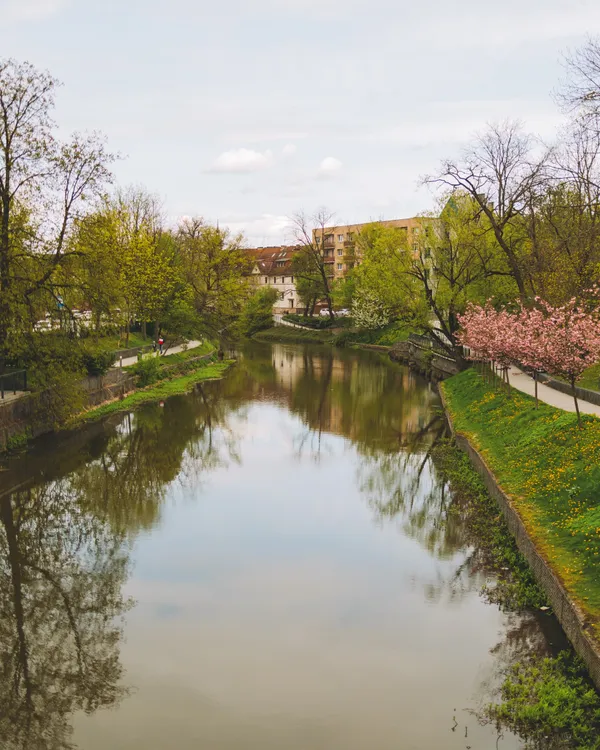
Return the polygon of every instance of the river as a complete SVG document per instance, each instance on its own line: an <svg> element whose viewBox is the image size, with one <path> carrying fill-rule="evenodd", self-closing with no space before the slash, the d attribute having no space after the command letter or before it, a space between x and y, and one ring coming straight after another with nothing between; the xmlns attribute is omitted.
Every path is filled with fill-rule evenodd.
<svg viewBox="0 0 600 750"><path fill-rule="evenodd" d="M428 382L377 354L301 346L251 344L239 352L238 363L223 381L201 385L194 393L113 417L71 434L39 440L29 453L4 460L0 477L0 747L4 750L63 750L71 745L82 750L243 749L270 750L512 750L524 746L518 738L480 724L474 712L491 700L503 670L523 655L552 648L541 617L502 612L480 595L491 574L474 562L474 549L451 506L455 500L430 458L431 446L445 434L437 396Z"/></svg>

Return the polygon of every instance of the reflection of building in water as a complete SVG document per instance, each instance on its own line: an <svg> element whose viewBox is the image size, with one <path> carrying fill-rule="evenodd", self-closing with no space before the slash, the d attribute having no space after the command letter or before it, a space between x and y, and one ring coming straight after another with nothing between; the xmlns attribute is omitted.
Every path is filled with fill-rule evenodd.
<svg viewBox="0 0 600 750"><path fill-rule="evenodd" d="M293 389L296 383L305 371L305 365L303 361L302 352L296 348L280 344L272 344L272 362L277 376L277 380L285 389Z"/></svg>
<svg viewBox="0 0 600 750"><path fill-rule="evenodd" d="M406 445L429 424L432 415L426 407L434 398L432 392L424 387L422 382L417 382L417 376L408 369L394 366L382 366L377 362L342 351L322 348L317 353L309 348L283 344L273 344L271 348L271 361L274 369L276 386L283 393L293 411L300 414L312 429L335 433L354 440L373 439L391 441L398 447Z"/></svg>

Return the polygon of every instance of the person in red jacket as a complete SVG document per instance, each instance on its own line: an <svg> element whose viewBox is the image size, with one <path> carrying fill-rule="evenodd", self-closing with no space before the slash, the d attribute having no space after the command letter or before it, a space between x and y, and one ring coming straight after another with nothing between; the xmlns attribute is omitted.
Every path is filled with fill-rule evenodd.
<svg viewBox="0 0 600 750"><path fill-rule="evenodd" d="M164 340L162 336L159 336L158 343L159 347L159 351L161 355L163 354L163 350Z"/></svg>

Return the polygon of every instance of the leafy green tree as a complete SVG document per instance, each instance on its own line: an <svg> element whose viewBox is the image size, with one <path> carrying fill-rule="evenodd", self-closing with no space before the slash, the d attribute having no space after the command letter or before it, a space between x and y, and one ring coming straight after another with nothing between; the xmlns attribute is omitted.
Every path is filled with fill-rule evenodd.
<svg viewBox="0 0 600 750"><path fill-rule="evenodd" d="M278 298L278 294L276 290L269 287L260 290L250 297L246 303L240 316L239 327L241 334L249 337L261 330L269 328L273 325L273 304Z"/></svg>
<svg viewBox="0 0 600 750"><path fill-rule="evenodd" d="M376 224L367 226L356 240L362 261L356 271L357 297L363 296L372 305L375 300L388 318L399 318L430 334L443 346L460 356L460 346L454 337L459 327L457 316L464 311L468 302L481 302L494 295L501 301L514 298L518 291L508 264L476 202L467 194L454 193L442 203L439 217L424 217L417 232L410 241L404 232Z"/></svg>
<svg viewBox="0 0 600 750"><path fill-rule="evenodd" d="M177 262L185 284L191 291L191 299L203 331L209 336L214 336L232 328L241 313L249 294L249 275L251 263L243 247L243 235L232 235L229 231L205 224L201 218L185 219L179 226L175 236Z"/></svg>
<svg viewBox="0 0 600 750"><path fill-rule="evenodd" d="M74 220L83 210L86 202L101 193L110 176L108 170L111 158L97 137L74 136L70 142L61 143L55 136L55 125L51 118L57 81L48 74L37 70L29 64L8 59L0 61L0 216L0 360L9 353L13 342L31 333L31 326L23 326L37 305L45 306L58 297L57 272L67 261L71 252L68 243ZM20 220L26 213L27 221Z"/></svg>

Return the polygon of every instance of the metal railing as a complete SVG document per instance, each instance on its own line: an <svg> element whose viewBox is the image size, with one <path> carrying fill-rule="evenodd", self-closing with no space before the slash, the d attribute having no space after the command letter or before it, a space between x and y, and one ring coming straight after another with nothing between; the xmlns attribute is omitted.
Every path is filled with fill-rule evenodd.
<svg viewBox="0 0 600 750"><path fill-rule="evenodd" d="M5 399L5 392L12 392L14 396L19 391L27 391L27 371L23 369L24 370L8 370L0 374L0 399Z"/></svg>
<svg viewBox="0 0 600 750"><path fill-rule="evenodd" d="M429 349L434 352L443 356L452 358L452 356L449 350L443 347L443 346L430 336L417 334L410 334L408 338L411 343L422 349Z"/></svg>

